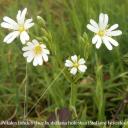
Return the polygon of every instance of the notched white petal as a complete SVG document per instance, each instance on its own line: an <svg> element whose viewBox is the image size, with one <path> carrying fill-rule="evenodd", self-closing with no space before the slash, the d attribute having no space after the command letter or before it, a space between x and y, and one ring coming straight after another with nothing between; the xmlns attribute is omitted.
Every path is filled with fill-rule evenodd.
<svg viewBox="0 0 128 128"><path fill-rule="evenodd" d="M99 49L102 43L102 41L101 37L98 37L98 40L96 44L96 48Z"/></svg>
<svg viewBox="0 0 128 128"><path fill-rule="evenodd" d="M45 44L41 44L42 49L46 48L46 45Z"/></svg>
<svg viewBox="0 0 128 128"><path fill-rule="evenodd" d="M68 60L66 60L65 65L67 67L72 67L73 65L72 61Z"/></svg>
<svg viewBox="0 0 128 128"><path fill-rule="evenodd" d="M109 32L114 30L118 28L120 26L117 24L115 24L111 26L107 31L109 31Z"/></svg>
<svg viewBox="0 0 128 128"><path fill-rule="evenodd" d="M18 24L12 19L10 17L4 16L3 19L5 22L13 26L18 27Z"/></svg>
<svg viewBox="0 0 128 128"><path fill-rule="evenodd" d="M26 25L25 24L25 28L26 30L32 28L30 27L34 26L34 23L30 23Z"/></svg>
<svg viewBox="0 0 128 128"><path fill-rule="evenodd" d="M79 65L84 64L85 64L85 61L82 57L78 62Z"/></svg>
<svg viewBox="0 0 128 128"><path fill-rule="evenodd" d="M35 39L33 39L32 42L34 45L38 45L40 43Z"/></svg>
<svg viewBox="0 0 128 128"><path fill-rule="evenodd" d="M113 36L118 36L122 34L122 31L118 30L114 30L116 31L112 31L106 35Z"/></svg>
<svg viewBox="0 0 128 128"><path fill-rule="evenodd" d="M32 46L26 46L22 48L22 51L27 51L32 49Z"/></svg>
<svg viewBox="0 0 128 128"><path fill-rule="evenodd" d="M38 62L39 65L42 65L43 64L43 60L41 55L37 55L39 56L36 56L36 58Z"/></svg>
<svg viewBox="0 0 128 128"><path fill-rule="evenodd" d="M73 67L72 69L71 67L70 73L74 75L76 75L77 71L77 68Z"/></svg>
<svg viewBox="0 0 128 128"><path fill-rule="evenodd" d="M43 53L46 54L50 54L50 51L47 49L43 49Z"/></svg>
<svg viewBox="0 0 128 128"><path fill-rule="evenodd" d="M107 37L107 38L112 45L117 46L120 44L115 40L110 37Z"/></svg>
<svg viewBox="0 0 128 128"><path fill-rule="evenodd" d="M77 62L77 55L73 55L75 56L71 56L71 60L74 62Z"/></svg>
<svg viewBox="0 0 128 128"><path fill-rule="evenodd" d="M17 19L18 24L19 23L21 18L21 10L19 10L16 17Z"/></svg>
<svg viewBox="0 0 128 128"><path fill-rule="evenodd" d="M99 27L97 23L92 19L90 19L90 21L91 25L97 28Z"/></svg>
<svg viewBox="0 0 128 128"><path fill-rule="evenodd" d="M32 53L31 51L27 51L23 53L23 56L26 57L30 56Z"/></svg>
<svg viewBox="0 0 128 128"><path fill-rule="evenodd" d="M104 26L104 14L102 13L100 13L99 18L99 26L102 27Z"/></svg>
<svg viewBox="0 0 128 128"><path fill-rule="evenodd" d="M19 36L19 32L17 31L15 31L10 33L4 38L4 42L8 43L8 44L12 42L13 40Z"/></svg>
<svg viewBox="0 0 128 128"><path fill-rule="evenodd" d="M106 28L108 24L108 21L109 19L107 14L105 14L104 17L104 28Z"/></svg>
<svg viewBox="0 0 128 128"><path fill-rule="evenodd" d="M26 8L21 12L20 23L23 24L24 23L26 14L27 12L27 8Z"/></svg>
<svg viewBox="0 0 128 128"><path fill-rule="evenodd" d="M27 32L25 31L23 31L20 35L20 39L22 43L23 44L24 44L29 40L29 36Z"/></svg>
<svg viewBox="0 0 128 128"><path fill-rule="evenodd" d="M48 62L48 58L47 54L44 54L42 55L45 62Z"/></svg>
<svg viewBox="0 0 128 128"><path fill-rule="evenodd" d="M2 22L1 25L1 27L9 29L15 30L13 25L11 25L5 22Z"/></svg>
<svg viewBox="0 0 128 128"><path fill-rule="evenodd" d="M38 64L37 58L35 57L33 61L33 66L37 66Z"/></svg>
<svg viewBox="0 0 128 128"><path fill-rule="evenodd" d="M98 28L95 27L89 24L87 24L87 28L91 31L95 33L97 33L98 32Z"/></svg>
<svg viewBox="0 0 128 128"><path fill-rule="evenodd" d="M27 58L27 62L30 63L33 59L34 57L31 53Z"/></svg>
<svg viewBox="0 0 128 128"><path fill-rule="evenodd" d="M113 49L111 44L106 37L102 39L104 40L103 41L108 50L112 50Z"/></svg>
<svg viewBox="0 0 128 128"><path fill-rule="evenodd" d="M84 74L85 70L86 72L87 66L83 65L81 65L77 68L81 71L79 72L83 72Z"/></svg>
<svg viewBox="0 0 128 128"><path fill-rule="evenodd" d="M98 35L95 35L92 39L92 44L96 44L98 40Z"/></svg>

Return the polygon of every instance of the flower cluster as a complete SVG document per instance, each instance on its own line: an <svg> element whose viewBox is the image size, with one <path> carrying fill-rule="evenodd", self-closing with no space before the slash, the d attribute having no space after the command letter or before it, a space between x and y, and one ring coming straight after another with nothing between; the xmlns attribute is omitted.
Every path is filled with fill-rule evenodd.
<svg viewBox="0 0 128 128"><path fill-rule="evenodd" d="M34 27L33 19L31 18L32 19L27 19L26 21L25 17L27 12L27 8L26 7L23 11L19 10L16 17L17 22L12 19L8 17L7 16L3 17L3 22L1 23L1 27L8 29L11 31L4 39L4 42L8 43L8 44L13 42L17 37L20 37L20 39L23 45L26 45L21 49L24 51L23 56L27 58L27 62L29 62L33 61L33 65L35 66L44 64L43 63L43 61L47 62L48 60L48 56L50 53L48 49L47 49L45 44L41 43L40 43L35 39L31 40L33 41L29 41L30 39L30 35L29 37L28 31L33 25Z"/></svg>
<svg viewBox="0 0 128 128"><path fill-rule="evenodd" d="M27 60L28 64L29 63L33 61L33 65L35 66L44 64L42 63L48 61L48 56L50 53L45 44L42 43L35 39L34 38L31 42L29 34L29 29L34 26L33 19L25 19L27 11L27 9L26 7L23 11L19 10L16 17L16 21L8 17L7 16L3 17L3 22L1 23L1 27L8 29L11 31L4 39L3 42L5 42L8 44L12 42L17 38L19 37L23 45L24 45L22 49L23 53L23 55ZM90 24L87 24L87 28L91 31L95 33L94 37L92 39L92 43L95 44L96 44L96 48L98 49L100 48L102 43L106 46L108 50L112 50L113 49L112 44L113 46L117 46L119 45L117 41L112 38L114 36L118 36L122 34L123 33L119 30L115 30L120 26L117 24L115 24L110 27L109 28L108 23L109 19L107 14L105 14L101 13L99 16L99 23L97 23L92 19L90 20ZM71 74L76 75L77 71L78 72L84 73L86 71L87 67L85 64L85 62L84 58L81 58L75 55L73 56L71 56L71 58L66 60L65 63L65 67L67 67L70 71Z"/></svg>

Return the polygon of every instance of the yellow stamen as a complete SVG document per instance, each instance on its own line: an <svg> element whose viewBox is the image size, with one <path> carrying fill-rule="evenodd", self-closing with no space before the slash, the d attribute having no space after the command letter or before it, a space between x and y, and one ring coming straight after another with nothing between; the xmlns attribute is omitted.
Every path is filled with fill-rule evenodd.
<svg viewBox="0 0 128 128"><path fill-rule="evenodd" d="M101 37L105 35L105 30L99 30L99 32L97 34Z"/></svg>
<svg viewBox="0 0 128 128"><path fill-rule="evenodd" d="M34 51L36 55L41 54L42 50L41 46L40 45L36 45L38 46L35 46Z"/></svg>
<svg viewBox="0 0 128 128"><path fill-rule="evenodd" d="M74 67L78 67L79 65L77 62L73 64Z"/></svg>
<svg viewBox="0 0 128 128"><path fill-rule="evenodd" d="M24 26L19 26L19 31L21 32L25 31L25 30Z"/></svg>

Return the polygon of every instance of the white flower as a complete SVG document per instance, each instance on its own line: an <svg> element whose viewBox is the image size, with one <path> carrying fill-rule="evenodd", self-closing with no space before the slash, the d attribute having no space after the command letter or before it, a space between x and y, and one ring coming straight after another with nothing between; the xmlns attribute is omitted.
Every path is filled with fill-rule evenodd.
<svg viewBox="0 0 128 128"><path fill-rule="evenodd" d="M71 60L66 60L65 65L65 66L69 68L71 74L75 75L78 71L82 72L83 73L86 71L87 67L85 64L85 60L83 58L77 59L79 58L75 55L73 56L71 56Z"/></svg>
<svg viewBox="0 0 128 128"><path fill-rule="evenodd" d="M28 42L27 45L28 46L23 47L22 50L24 51L23 56L27 58L27 62L30 63L32 61L33 61L33 65L35 66L40 65L42 65L44 60L46 63L48 60L48 54L50 54L49 50L45 47L47 46L45 45L41 43L41 45L37 40L33 39L35 40L32 40L32 42Z"/></svg>
<svg viewBox="0 0 128 128"><path fill-rule="evenodd" d="M118 46L118 42L110 37L114 36L118 36L122 34L123 33L119 30L115 30L117 29L119 25L117 24L115 24L108 28L108 21L109 19L107 14L105 14L101 13L99 16L99 22L98 24L93 20L91 18L90 23L91 24L87 24L87 28L91 31L95 33L95 35L92 39L92 43L97 45L96 46L97 49L100 48L100 47L102 43L103 42L108 49L108 50L112 50L112 45L114 46Z"/></svg>
<svg viewBox="0 0 128 128"><path fill-rule="evenodd" d="M13 32L11 32L4 38L4 42L8 43L8 44L10 43L16 38L20 36L20 39L23 44L27 43L25 42L29 40L29 36L27 32L29 28L30 28L35 24L31 22L34 20L30 19L25 20L25 17L27 12L27 8L26 7L23 11L19 10L17 16L16 15L17 22L12 19L8 17L7 16L3 17L3 22L1 23L1 27L8 29L9 29Z"/></svg>

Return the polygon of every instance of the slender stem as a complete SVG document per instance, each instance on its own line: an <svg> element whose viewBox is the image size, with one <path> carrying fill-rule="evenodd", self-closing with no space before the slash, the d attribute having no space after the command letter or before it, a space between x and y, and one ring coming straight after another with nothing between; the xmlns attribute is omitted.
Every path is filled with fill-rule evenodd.
<svg viewBox="0 0 128 128"><path fill-rule="evenodd" d="M77 95L76 97L77 93L77 89L75 84L73 83L71 83L71 93L70 102L70 106L76 107L75 106L76 101Z"/></svg>
<svg viewBox="0 0 128 128"><path fill-rule="evenodd" d="M65 68L63 68L53 81L51 83L45 90L45 91L42 92L41 95L37 101L28 112L27 114L26 112L26 118L36 106L42 98L47 92L55 82L63 72Z"/></svg>
<svg viewBox="0 0 128 128"><path fill-rule="evenodd" d="M77 85L73 83L75 82L72 82L71 84L71 90L70 103L70 107L74 112L75 117L77 117L76 108L75 109L77 97Z"/></svg>
<svg viewBox="0 0 128 128"><path fill-rule="evenodd" d="M27 62L26 64L26 69L25 82L25 90L23 91L25 91L24 104L24 119L26 119L27 107L27 80L28 76L27 71Z"/></svg>
<svg viewBox="0 0 128 128"><path fill-rule="evenodd" d="M103 90L104 92L103 87L103 73L102 68L103 68L101 64L100 65L100 60L97 55L96 53L96 90L95 94L96 92L96 97L95 98L97 99L95 99L97 103L98 115L98 119L99 121L103 121L105 117L104 116L104 109L105 103L104 94Z"/></svg>

